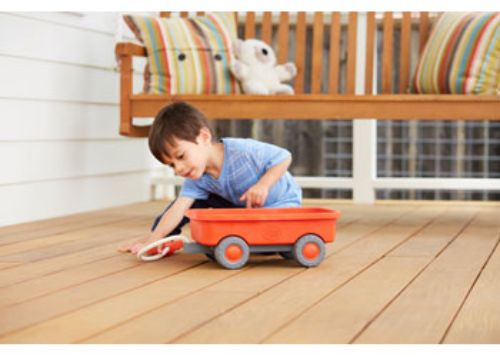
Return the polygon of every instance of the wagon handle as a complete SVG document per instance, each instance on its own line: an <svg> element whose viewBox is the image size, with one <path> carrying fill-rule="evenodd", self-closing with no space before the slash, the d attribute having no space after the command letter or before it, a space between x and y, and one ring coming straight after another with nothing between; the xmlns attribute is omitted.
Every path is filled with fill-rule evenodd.
<svg viewBox="0 0 500 357"><path fill-rule="evenodd" d="M173 235L175 236L170 236L166 238L161 239L151 243L141 248L137 254L137 258L144 261L151 261L158 260L162 258L169 253L171 247L167 246L161 253L154 255L145 255L148 251L154 248L157 248L166 243L173 241L179 240L184 243L188 243L192 242L190 239L182 235Z"/></svg>

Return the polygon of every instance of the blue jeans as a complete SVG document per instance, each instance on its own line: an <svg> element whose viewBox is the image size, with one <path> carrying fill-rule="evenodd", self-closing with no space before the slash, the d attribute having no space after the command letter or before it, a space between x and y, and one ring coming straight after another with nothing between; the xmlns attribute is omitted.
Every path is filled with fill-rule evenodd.
<svg viewBox="0 0 500 357"><path fill-rule="evenodd" d="M215 194L210 194L206 200L196 200L190 208L237 208L234 204ZM189 222L189 217L184 216L179 225L168 235L179 235L183 226ZM151 228L151 231L155 231L154 230L160 221L163 216L170 208L175 201L175 200L169 204L163 212L163 213L156 218Z"/></svg>

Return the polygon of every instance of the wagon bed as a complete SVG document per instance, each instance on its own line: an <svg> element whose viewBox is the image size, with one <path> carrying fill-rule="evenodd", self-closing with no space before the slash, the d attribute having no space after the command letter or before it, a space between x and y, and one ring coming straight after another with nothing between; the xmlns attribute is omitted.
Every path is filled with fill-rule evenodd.
<svg viewBox="0 0 500 357"><path fill-rule="evenodd" d="M297 239L306 234L317 233L327 244L334 241L336 219L341 216L339 211L318 207L301 207L299 208L266 208L248 209L244 208L222 209L190 209L187 214L191 221L190 226L192 237L198 243L210 246L216 245L221 238L232 235L237 235L246 240L249 245L293 244Z"/></svg>

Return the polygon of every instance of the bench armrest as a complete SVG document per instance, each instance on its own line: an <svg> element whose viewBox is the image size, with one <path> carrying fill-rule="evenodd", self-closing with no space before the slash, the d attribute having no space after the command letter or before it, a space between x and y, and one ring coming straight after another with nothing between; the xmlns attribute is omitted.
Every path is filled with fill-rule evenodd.
<svg viewBox="0 0 500 357"><path fill-rule="evenodd" d="M120 57L125 56L141 56L145 57L147 55L145 47L132 43L125 42L121 42L116 44L115 50L115 54Z"/></svg>

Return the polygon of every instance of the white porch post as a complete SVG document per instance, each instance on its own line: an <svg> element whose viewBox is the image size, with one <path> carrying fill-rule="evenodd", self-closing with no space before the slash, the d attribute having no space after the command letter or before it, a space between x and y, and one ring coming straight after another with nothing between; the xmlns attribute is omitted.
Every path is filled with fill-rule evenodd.
<svg viewBox="0 0 500 357"><path fill-rule="evenodd" d="M375 195L374 182L376 178L376 120L372 119L353 119L353 201L356 203L373 204L375 201ZM356 63L356 70L355 75L356 81L355 90L355 94L360 95L364 94L366 51L366 41L367 19L366 12L358 14L357 32ZM376 88L376 70L374 70L374 88ZM376 68L376 51L374 51L374 68ZM377 45L375 40L374 46Z"/></svg>

